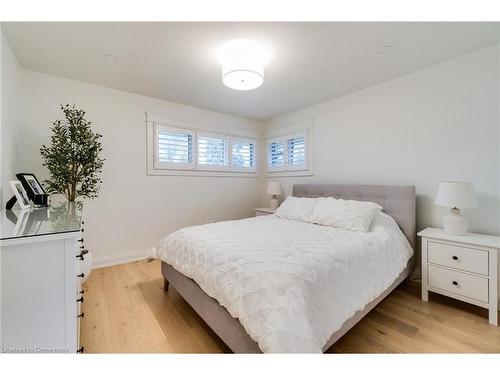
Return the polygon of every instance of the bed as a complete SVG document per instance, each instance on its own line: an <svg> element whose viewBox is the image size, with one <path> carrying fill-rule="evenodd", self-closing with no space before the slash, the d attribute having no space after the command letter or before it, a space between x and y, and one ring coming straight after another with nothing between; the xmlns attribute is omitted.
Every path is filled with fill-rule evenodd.
<svg viewBox="0 0 500 375"><path fill-rule="evenodd" d="M193 244L203 250L195 255L188 252L179 239L170 240L170 246L179 246L176 261L169 261L177 267L170 264L157 252L155 256L162 259L161 267L165 291L171 284L234 353L283 352L306 352L325 351L341 337L402 282L409 277L415 266L414 250L403 259L398 253L389 253L382 262L376 252L360 252L368 258L363 263L358 260L350 262L348 251L338 259L345 259L345 264L340 264L331 277L340 279L355 273L368 275L365 279L359 276L351 279L334 292L344 295L344 301L353 298L352 307L334 306L340 313L325 317L326 309L323 304L333 299L329 296L311 297L308 292L298 293L292 289L280 290L280 280L275 277L266 282L272 285L274 293L271 298L256 299L260 295L268 295L256 283L263 280L252 280L239 269L234 270L235 262L229 262L221 253L209 254L211 244L225 242L225 236L212 232L233 230L237 233L248 232L246 238L259 238L259 233L267 230L265 243L247 244L248 248L260 246L262 251L272 251L273 247L267 242L288 241L277 235L281 232L290 232L290 246L295 249L292 254L279 252L275 254L289 262L287 267L294 269L301 239L306 241L310 232L326 241L340 241L338 247L347 241L358 241L357 237L349 238L350 233L333 235L326 229L314 224L284 223L285 219L269 217L256 218L197 227L196 231L183 233ZM383 212L391 217L411 248L415 249L416 236L415 205L415 186L332 185L300 184L293 186L293 197L331 197L375 202L383 207ZM294 305L287 309L276 301L276 306L259 306L260 312L245 312L251 306L262 304L273 304L275 300L281 300L281 293L286 301L306 300L307 317ZM235 295L232 304L222 297L212 298L216 293L211 285L219 285L227 296ZM234 276L217 284L219 275L210 273L215 266ZM374 289L379 277L395 267L400 271L388 280L380 280L378 290ZM310 277L319 285L322 273L313 270ZM305 279L296 284L307 290L308 274L300 275ZM306 262L317 254L309 250L301 256ZM287 318L267 321L267 316L279 313ZM326 326L327 337L314 326L316 318L320 327ZM197 269L198 275L183 266L185 263ZM397 258L399 263L390 270L389 266ZM260 263L258 256L246 263ZM226 246L243 246L232 244L228 237ZM240 284L245 284L245 294L238 295L243 288ZM211 263L202 263L207 256L211 258ZM267 267L268 263L264 262L257 267ZM270 328L270 322L280 322ZM244 266L251 270L254 264ZM305 332L312 331L310 338ZM292 333L291 326L298 331ZM269 336L268 332L273 332L274 336ZM303 266L299 271L305 273ZM273 275L275 271L265 274ZM280 326L282 320L287 322ZM333 264L339 263L337 258ZM210 242L212 236L215 242Z"/></svg>

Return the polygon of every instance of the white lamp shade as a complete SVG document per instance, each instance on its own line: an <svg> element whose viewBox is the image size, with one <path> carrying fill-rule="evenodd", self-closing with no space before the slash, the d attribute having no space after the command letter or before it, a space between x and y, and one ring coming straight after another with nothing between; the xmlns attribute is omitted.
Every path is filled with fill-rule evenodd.
<svg viewBox="0 0 500 375"><path fill-rule="evenodd" d="M281 193L281 184L280 182L270 181L272 182L268 182L267 189L267 194L270 195L280 195Z"/></svg>
<svg viewBox="0 0 500 375"><path fill-rule="evenodd" d="M461 208L473 207L477 207L477 197L472 183L468 182L448 181L450 182L441 182L439 186L438 192L434 203L441 206Z"/></svg>

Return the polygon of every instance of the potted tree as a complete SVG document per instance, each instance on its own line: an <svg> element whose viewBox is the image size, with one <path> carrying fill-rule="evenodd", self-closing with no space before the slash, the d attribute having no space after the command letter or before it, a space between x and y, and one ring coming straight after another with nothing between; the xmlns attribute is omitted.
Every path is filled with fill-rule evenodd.
<svg viewBox="0 0 500 375"><path fill-rule="evenodd" d="M44 184L49 193L58 193L64 195L69 202L74 202L78 196L92 199L98 196L99 188L102 181L100 177L104 159L99 158L102 148L100 141L101 135L91 130L91 123L84 118L85 111L68 106L60 106L65 116L65 121L57 120L52 123L52 131L51 142L49 146L43 145L40 150L43 160L43 165L47 167L51 176Z"/></svg>
<svg viewBox="0 0 500 375"><path fill-rule="evenodd" d="M85 111L66 105L60 105L66 119L53 121L51 129L52 133L50 146L43 145L40 150L43 160L43 164L50 171L50 178L44 181L44 185L49 193L64 195L68 202L58 207L54 212L62 218L77 217L71 212L77 210L76 204L81 204L81 202L74 203L78 197L94 199L98 196L100 185L102 181L100 177L104 160L100 156L102 149L100 140L102 136L91 129L91 123L85 119ZM88 277L92 260L92 256L90 252L85 256L84 267L89 269L84 274Z"/></svg>

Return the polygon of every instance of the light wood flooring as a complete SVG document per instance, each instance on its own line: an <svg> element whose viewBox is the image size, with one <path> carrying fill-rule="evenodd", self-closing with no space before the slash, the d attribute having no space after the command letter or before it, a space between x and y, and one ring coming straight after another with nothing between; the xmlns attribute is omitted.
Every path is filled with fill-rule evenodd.
<svg viewBox="0 0 500 375"><path fill-rule="evenodd" d="M172 287L167 293L163 293L163 282L158 261L150 262L140 261L111 267L94 270L85 285L85 301L83 308L85 315L81 327L81 341L87 353L219 353L231 352ZM400 286L332 347L328 352L337 353L451 353L500 352L500 328L488 325L487 310L431 293L429 304L420 300L420 284L413 282L409 288Z"/></svg>

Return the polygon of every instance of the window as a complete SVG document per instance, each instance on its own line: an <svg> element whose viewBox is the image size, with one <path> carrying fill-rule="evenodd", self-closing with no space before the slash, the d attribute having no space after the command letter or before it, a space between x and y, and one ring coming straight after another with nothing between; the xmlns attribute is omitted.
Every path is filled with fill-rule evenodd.
<svg viewBox="0 0 500 375"><path fill-rule="evenodd" d="M285 166L284 149L284 142L280 139L273 139L268 142L268 169L282 170Z"/></svg>
<svg viewBox="0 0 500 375"><path fill-rule="evenodd" d="M228 142L223 137L211 136L204 136L198 135L198 164L200 168L207 169L225 169L228 165Z"/></svg>
<svg viewBox="0 0 500 375"><path fill-rule="evenodd" d="M278 172L294 170L308 170L306 132L299 133L276 138L269 139L267 143L267 166L268 172Z"/></svg>
<svg viewBox="0 0 500 375"><path fill-rule="evenodd" d="M258 140L251 138L242 138L224 134L193 130L153 123L148 123L148 174L157 175L187 175L256 176L257 168Z"/></svg>
<svg viewBox="0 0 500 375"><path fill-rule="evenodd" d="M194 167L193 156L193 141L194 133L187 130L169 127L168 126L156 125L155 128L155 168L182 169L190 169Z"/></svg>
<svg viewBox="0 0 500 375"><path fill-rule="evenodd" d="M233 170L248 171L256 171L256 141L232 139L231 145L232 152L231 155L232 161L231 165Z"/></svg>
<svg viewBox="0 0 500 375"><path fill-rule="evenodd" d="M288 165L290 169L303 168L305 167L305 135L299 135L287 139L287 147L288 161Z"/></svg>

